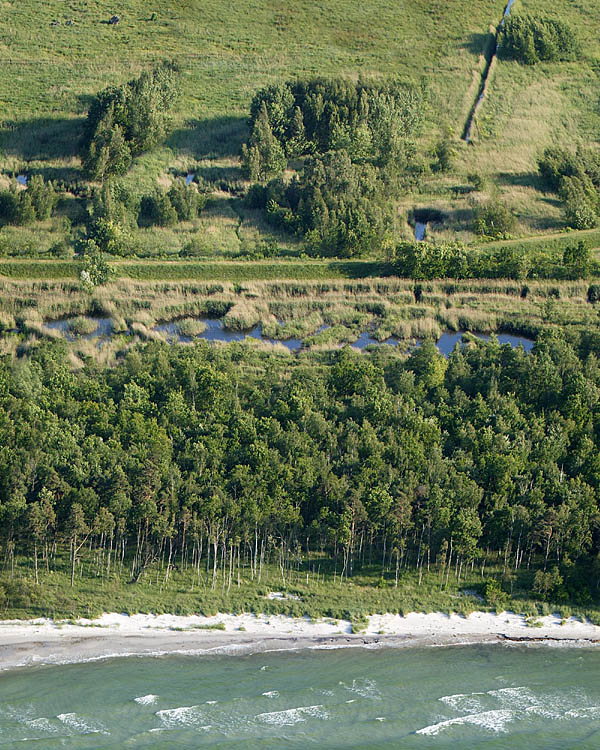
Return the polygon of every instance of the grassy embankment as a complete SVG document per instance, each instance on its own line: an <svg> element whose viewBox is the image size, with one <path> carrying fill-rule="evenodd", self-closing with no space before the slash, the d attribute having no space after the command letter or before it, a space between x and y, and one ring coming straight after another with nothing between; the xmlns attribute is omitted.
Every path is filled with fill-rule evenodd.
<svg viewBox="0 0 600 750"><path fill-rule="evenodd" d="M458 154L451 173L426 175L419 192L407 194L398 206L405 219L412 207L438 207L447 216L443 224L431 227L431 236L471 240L472 197L479 200L495 195L508 200L520 216L519 234L560 231L563 222L556 198L544 194L536 174L536 155L547 143L570 143L597 138L600 116L595 105L597 47L594 29L600 24L600 10L593 0L576 4L558 0L550 9L539 0L518 0L514 8L554 14L571 23L582 42L582 59L574 63L528 67L502 62L496 68L473 147L459 141L467 113L473 104L490 39L489 28L500 20L506 0L456 1L442 4L414 0L401 10L381 0L370 2L328 0L317 8L310 2L269 3L247 0L226 9L216 0L162 3L154 16L142 0L125 0L119 5L120 25L105 24L114 10L101 1L66 6L58 0L51 0L42 6L32 0L6 3L0 24L2 69L0 86L4 122L0 135L4 181L12 174L42 172L47 178L75 180L82 178L76 144L91 96L106 85L122 82L165 56L175 58L183 68L183 94L174 114L173 131L162 147L139 158L124 182L136 192L169 183L173 176L191 170L213 183L214 192L205 213L193 222L136 232L142 253L152 255L174 254L193 239L207 256L235 254L259 237L276 237L284 253L298 253L298 246L292 238L274 235L257 212L247 210L238 196L227 191L240 181L239 154L241 143L247 138L246 121L251 94L263 85L296 76L377 74L429 80L430 97L423 137L418 149L426 166L431 159L430 148L446 129L452 129ZM11 249L24 252L31 247L49 248L67 234L68 221L81 220L81 203L67 194L56 217L31 227L3 229L0 234ZM473 193L466 177L475 171L483 177L484 190Z"/></svg>
<svg viewBox="0 0 600 750"><path fill-rule="evenodd" d="M113 562L109 578L98 572L96 557L89 555L80 560L74 586L70 587L70 563L68 557L58 554L55 571L39 570L39 585L35 584L31 567L18 557L13 576L0 578L0 617L24 619L45 616L57 618L96 617L104 612L193 614L214 615L220 612L282 614L299 617L349 619L357 631L366 624L366 615L383 613L434 612L458 613L464 616L476 610L499 611L506 608L530 618L532 626L537 616L558 612L565 618L573 615L600 623L600 609L594 605L574 606L531 598L534 570L509 571L505 584L513 593L503 599L500 606L486 601L482 595L487 581L503 579L502 563L496 558L464 569L459 581L455 571L432 563L429 569L400 571L397 588L394 569L387 569L382 573L381 565L367 564L350 579L340 580L340 566L333 559L314 555L307 561L298 561L292 569L281 571L277 565L264 565L260 578L253 576L249 567L233 570L230 578L228 569L218 571L213 589L212 570L207 572L205 566L171 570L167 576L164 566L157 565L146 572L140 583L131 583L127 563L121 568ZM283 592L290 598L268 599L269 592Z"/></svg>

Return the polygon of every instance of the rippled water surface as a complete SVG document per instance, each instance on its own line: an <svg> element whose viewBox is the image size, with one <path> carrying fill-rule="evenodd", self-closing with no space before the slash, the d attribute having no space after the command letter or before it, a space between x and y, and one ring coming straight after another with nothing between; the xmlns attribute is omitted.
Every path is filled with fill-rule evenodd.
<svg viewBox="0 0 600 750"><path fill-rule="evenodd" d="M269 653L246 656L233 655L142 658L132 657L82 664L38 667L0 673L0 747L24 748L271 748L528 748L600 748L600 651L584 649L468 646L451 648L388 650L348 649Z"/></svg>

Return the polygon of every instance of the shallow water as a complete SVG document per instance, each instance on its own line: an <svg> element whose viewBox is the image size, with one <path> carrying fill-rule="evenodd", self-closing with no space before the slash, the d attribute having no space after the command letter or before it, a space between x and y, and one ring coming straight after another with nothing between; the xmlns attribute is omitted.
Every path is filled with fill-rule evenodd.
<svg viewBox="0 0 600 750"><path fill-rule="evenodd" d="M424 241L425 234L427 227L427 222L416 222L415 225L415 229L414 231L416 241Z"/></svg>
<svg viewBox="0 0 600 750"><path fill-rule="evenodd" d="M106 338L110 337L112 330L112 322L110 318L106 317L90 317L85 319L92 321L97 327L89 333L79 334L72 330L71 325L72 321L67 318L44 322L44 327L49 329L59 331L68 341L73 341L77 338L90 339L105 337Z"/></svg>
<svg viewBox="0 0 600 750"><path fill-rule="evenodd" d="M584 649L468 646L449 648L381 650L353 649L268 653L245 656L189 656L117 659L84 664L36 668L0 673L0 747L89 748L269 748L357 748L373 750L399 748L526 748L530 750L577 747L585 750L600 747L600 651Z"/></svg>
<svg viewBox="0 0 600 750"><path fill-rule="evenodd" d="M206 328L196 336L183 335L179 329L177 321L172 321L155 325L153 330L162 334L171 343L189 343L199 339L226 342L242 341L249 337L271 344L283 345L292 352L298 352L303 346L303 341L298 338L275 339L263 336L261 326L257 325L248 331L232 331L225 328L223 319L197 318ZM93 321L97 327L91 333L78 335L71 329L71 322L68 318L45 322L44 326L49 329L59 331L68 341L74 341L78 338L87 339L98 339L98 347L113 334L111 318L87 318ZM374 337L374 331L370 329L362 332L351 346L362 350L371 345L377 346L383 344L394 346L402 345L408 349L408 344L393 336L381 341ZM441 353L448 357L456 345L463 342L463 332L452 332L448 331L441 336L436 345ZM526 352L531 351L534 341L525 337L503 333L496 335L501 344L509 343L514 347L522 345ZM481 340L489 340L490 336L485 334L473 334ZM329 325L321 325L314 336L328 329Z"/></svg>
<svg viewBox="0 0 600 750"><path fill-rule="evenodd" d="M442 335L436 344L440 352L447 357L453 351L455 346L463 342L463 332L447 332ZM530 352L534 345L534 341L525 337L504 333L500 333L495 335L500 344L509 344L513 347L522 346L526 352ZM486 341L490 339L490 336L486 334L473 334L476 338Z"/></svg>

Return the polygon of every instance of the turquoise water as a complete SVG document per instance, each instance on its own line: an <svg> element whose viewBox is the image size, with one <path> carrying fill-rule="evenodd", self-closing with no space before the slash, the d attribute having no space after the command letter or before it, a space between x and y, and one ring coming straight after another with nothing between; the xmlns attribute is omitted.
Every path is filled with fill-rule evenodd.
<svg viewBox="0 0 600 750"><path fill-rule="evenodd" d="M211 656L129 657L82 664L37 667L0 673L0 748L206 748L386 748L513 748L526 749L600 748L600 650L487 646L445 648L381 650L349 649Z"/></svg>

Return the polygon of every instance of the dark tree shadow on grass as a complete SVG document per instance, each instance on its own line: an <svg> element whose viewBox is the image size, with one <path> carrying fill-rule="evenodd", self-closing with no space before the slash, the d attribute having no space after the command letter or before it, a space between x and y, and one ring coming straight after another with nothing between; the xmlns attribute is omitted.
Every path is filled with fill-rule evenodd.
<svg viewBox="0 0 600 750"><path fill-rule="evenodd" d="M499 172L497 176L498 183L505 186L528 187L543 193L547 191L547 186L539 174L534 172L514 173Z"/></svg>
<svg viewBox="0 0 600 750"><path fill-rule="evenodd" d="M166 145L175 150L189 153L196 159L235 157L239 156L242 144L248 139L247 121L246 117L224 116L220 117L200 120L196 119L188 121L185 126L172 132L166 141Z"/></svg>
<svg viewBox="0 0 600 750"><path fill-rule="evenodd" d="M488 33L475 33L471 34L468 41L461 47L474 55L478 55L483 54L486 58L489 61L495 45L495 37L492 33L486 32Z"/></svg>
<svg viewBox="0 0 600 750"><path fill-rule="evenodd" d="M16 122L12 121L5 121L0 129L0 149L7 156L18 158L29 161L73 158L79 154L79 146L84 118L57 118L45 117Z"/></svg>

